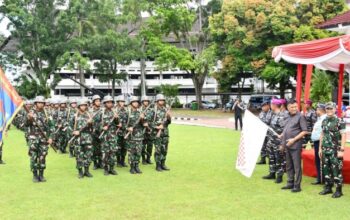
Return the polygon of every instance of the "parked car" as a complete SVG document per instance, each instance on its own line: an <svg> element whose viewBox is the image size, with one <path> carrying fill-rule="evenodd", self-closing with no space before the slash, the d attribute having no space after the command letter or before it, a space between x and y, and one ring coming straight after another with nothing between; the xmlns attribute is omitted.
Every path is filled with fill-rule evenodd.
<svg viewBox="0 0 350 220"><path fill-rule="evenodd" d="M216 104L211 102L202 100L202 108L205 109L214 109L218 106ZM186 104L185 107L188 108L192 108L192 104L197 102L194 100L192 101L191 102Z"/></svg>
<svg viewBox="0 0 350 220"><path fill-rule="evenodd" d="M249 111L254 112L259 112L261 109L262 102L263 103L267 101L269 102L275 97L277 96L273 95L252 95L249 100L249 102L247 108Z"/></svg>

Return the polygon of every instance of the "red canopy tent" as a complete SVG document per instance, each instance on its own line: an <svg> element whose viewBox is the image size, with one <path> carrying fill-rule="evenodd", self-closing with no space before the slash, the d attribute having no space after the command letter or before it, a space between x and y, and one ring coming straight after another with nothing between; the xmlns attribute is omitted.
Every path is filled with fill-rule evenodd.
<svg viewBox="0 0 350 220"><path fill-rule="evenodd" d="M338 88L338 115L341 115L342 99L343 85L344 71L350 72L350 35L344 35L342 36L329 38L300 43L290 44L278 46L273 49L272 56L277 63L282 59L287 62L297 64L297 81L296 98L300 107L302 88L303 65L306 65L306 76L305 83L304 100L309 99L310 95L311 78L314 67L324 70L330 70L328 71L338 72L339 81Z"/></svg>

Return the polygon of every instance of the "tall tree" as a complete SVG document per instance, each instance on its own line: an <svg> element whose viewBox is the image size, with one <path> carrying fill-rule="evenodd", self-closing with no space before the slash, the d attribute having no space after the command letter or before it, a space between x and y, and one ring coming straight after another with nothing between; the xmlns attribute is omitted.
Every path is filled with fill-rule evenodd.
<svg viewBox="0 0 350 220"><path fill-rule="evenodd" d="M66 12L58 9L64 4L64 1L52 0L4 0L0 10L10 21L9 29L13 38L18 41L17 50L21 52L25 61L30 66L30 70L26 71L19 83L23 82L36 84L34 95L42 94L48 97L50 94L50 89L56 86L60 79L59 75L54 74L58 66L59 60L66 48L66 43L69 35L73 30L69 20L67 20ZM51 75L53 75L53 80L50 84L48 83Z"/></svg>

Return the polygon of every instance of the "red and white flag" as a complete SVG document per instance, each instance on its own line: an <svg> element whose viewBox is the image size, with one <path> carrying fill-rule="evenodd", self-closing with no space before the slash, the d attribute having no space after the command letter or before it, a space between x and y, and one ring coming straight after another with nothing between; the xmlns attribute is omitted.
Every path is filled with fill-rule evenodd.
<svg viewBox="0 0 350 220"><path fill-rule="evenodd" d="M247 177L251 177L254 170L262 148L263 146L267 131L269 127L253 114L250 111L246 110L244 115L243 122L243 128L241 134L240 144L236 164L236 169L240 171L243 175Z"/></svg>

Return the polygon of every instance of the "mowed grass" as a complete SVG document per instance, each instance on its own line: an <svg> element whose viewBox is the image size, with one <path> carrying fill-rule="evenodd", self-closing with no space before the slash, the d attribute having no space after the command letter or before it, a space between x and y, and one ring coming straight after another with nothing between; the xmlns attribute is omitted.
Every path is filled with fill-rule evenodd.
<svg viewBox="0 0 350 220"><path fill-rule="evenodd" d="M183 109L172 109L172 114L175 118L176 116L183 117L192 117L199 118L197 117L212 118L228 118L233 117L233 112L229 111L225 112L221 109L203 109L199 110Z"/></svg>
<svg viewBox="0 0 350 220"><path fill-rule="evenodd" d="M104 176L101 170L91 172L95 176L91 179L85 178L81 180L77 178L74 160L65 155L55 154L51 149L47 160L46 183L31 183L32 176L29 170L29 160L23 134L16 130L12 129L5 141L4 152L4 158L7 164L0 167L0 219L182 219L350 219L350 188L348 184L344 188L345 196L337 200L333 199L329 196L318 196L321 186L311 186L312 178L304 177L302 186L303 191L298 194L280 190L281 186L270 181L262 180L261 176L267 173L267 166L258 166L253 177L249 179L242 176L234 167L239 139L239 133L226 129L217 129L187 126L171 125L171 138L168 161L171 172L158 173L154 170L154 166L141 166L143 175L132 175L128 173L128 169L118 169L119 176Z"/></svg>

